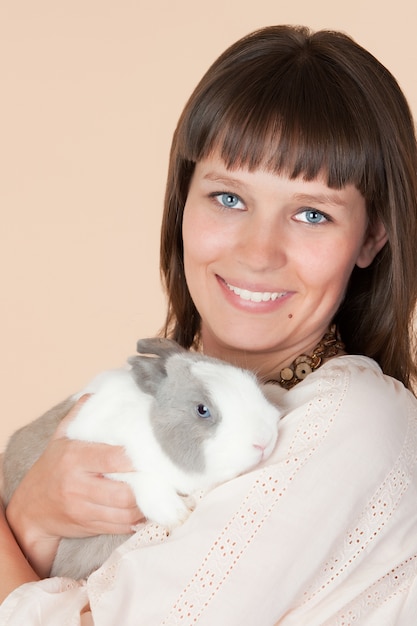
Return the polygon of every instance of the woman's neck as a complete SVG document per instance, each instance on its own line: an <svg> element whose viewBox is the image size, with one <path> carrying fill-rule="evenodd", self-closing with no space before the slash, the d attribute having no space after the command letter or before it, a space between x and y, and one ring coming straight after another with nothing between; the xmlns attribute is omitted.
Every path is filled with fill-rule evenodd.
<svg viewBox="0 0 417 626"><path fill-rule="evenodd" d="M335 326L333 325L317 338L312 339L303 346L290 346L286 349L257 351L236 349L213 342L202 334L202 349L205 354L228 362L236 366L251 370L264 382L269 381L277 382L285 387L290 387L300 380L327 360L337 355L344 354L344 346L340 339Z"/></svg>

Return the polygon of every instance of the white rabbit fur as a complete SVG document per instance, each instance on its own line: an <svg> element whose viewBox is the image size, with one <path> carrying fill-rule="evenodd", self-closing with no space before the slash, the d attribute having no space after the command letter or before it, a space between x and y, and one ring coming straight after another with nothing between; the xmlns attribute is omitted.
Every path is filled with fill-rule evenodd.
<svg viewBox="0 0 417 626"><path fill-rule="evenodd" d="M136 472L111 474L112 479L124 481L132 487L139 507L147 519L170 529L183 522L190 513L190 500L183 497L201 489L207 489L247 471L269 456L275 446L280 413L276 406L267 400L253 374L218 360L183 350L175 342L165 339L147 339L138 341L138 351L144 354L129 358L130 367L101 373L83 390L14 434L7 447L4 460L5 498L7 503L23 476L43 451L58 423L80 396L86 393L92 394L69 424L66 433L68 438L124 446ZM82 539L62 539L50 575L64 575L73 578L84 578L107 558L115 547L127 539L126 535L101 535Z"/></svg>

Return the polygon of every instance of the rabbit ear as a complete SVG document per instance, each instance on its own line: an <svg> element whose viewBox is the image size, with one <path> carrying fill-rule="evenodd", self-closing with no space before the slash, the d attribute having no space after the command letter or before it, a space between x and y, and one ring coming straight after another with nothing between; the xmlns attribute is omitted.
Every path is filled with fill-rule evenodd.
<svg viewBox="0 0 417 626"><path fill-rule="evenodd" d="M149 393L155 395L158 387L167 375L165 367L166 361L169 356L186 351L173 340L162 338L147 338L141 339L137 342L137 351L141 354L138 356L133 356L127 360L132 367L132 373L136 383L145 393ZM150 356L140 356L142 355L152 355Z"/></svg>
<svg viewBox="0 0 417 626"><path fill-rule="evenodd" d="M156 395L157 390L162 381L166 378L167 374L165 367L165 359L149 356L133 356L128 359L128 363L131 365L131 372L134 379L139 388L144 392L152 395Z"/></svg>
<svg viewBox="0 0 417 626"><path fill-rule="evenodd" d="M173 340L165 338L146 338L138 340L137 345L137 352L141 354L150 354L165 358L172 354L183 352L186 350Z"/></svg>

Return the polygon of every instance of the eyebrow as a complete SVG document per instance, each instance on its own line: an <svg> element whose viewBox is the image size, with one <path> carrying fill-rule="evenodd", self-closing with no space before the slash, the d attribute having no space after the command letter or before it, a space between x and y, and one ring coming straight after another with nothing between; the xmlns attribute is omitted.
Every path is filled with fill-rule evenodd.
<svg viewBox="0 0 417 626"><path fill-rule="evenodd" d="M330 193L308 194L295 194L294 198L300 202L305 202L317 204L328 205L328 204L340 206L346 208L347 204L345 200L344 200L336 193L328 192Z"/></svg>
<svg viewBox="0 0 417 626"><path fill-rule="evenodd" d="M203 176L203 179L222 184L231 184L242 187L246 186L244 182L239 179L235 178L231 176L227 176L220 174L215 173L217 172L209 172Z"/></svg>
<svg viewBox="0 0 417 626"><path fill-rule="evenodd" d="M313 194L297 193L294 195L294 199L298 202L325 205L330 205L328 204L339 206L346 208L347 204L345 200L343 200L337 192L330 189L328 193L311 193ZM218 173L211 171L204 175L203 179L213 182L226 185L231 184L239 188L246 188L247 186L244 181L234 177Z"/></svg>

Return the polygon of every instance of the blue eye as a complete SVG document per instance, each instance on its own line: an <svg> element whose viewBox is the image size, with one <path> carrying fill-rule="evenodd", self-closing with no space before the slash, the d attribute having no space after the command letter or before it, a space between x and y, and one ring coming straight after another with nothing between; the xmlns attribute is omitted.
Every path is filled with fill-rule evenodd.
<svg viewBox="0 0 417 626"><path fill-rule="evenodd" d="M316 224L320 224L329 221L325 214L315 209L309 209L304 209L298 214L297 218L301 221L312 225Z"/></svg>
<svg viewBox="0 0 417 626"><path fill-rule="evenodd" d="M232 194L227 194L225 193L221 195L221 202L226 206L234 208L238 202L238 197Z"/></svg>
<svg viewBox="0 0 417 626"><path fill-rule="evenodd" d="M196 412L199 417L203 418L207 418L211 417L211 413L209 409L206 405L202 404L198 404L196 407Z"/></svg>
<svg viewBox="0 0 417 626"><path fill-rule="evenodd" d="M239 209L243 209L244 205L240 197L235 194L231 193L217 193L213 195L223 207L228 208Z"/></svg>

